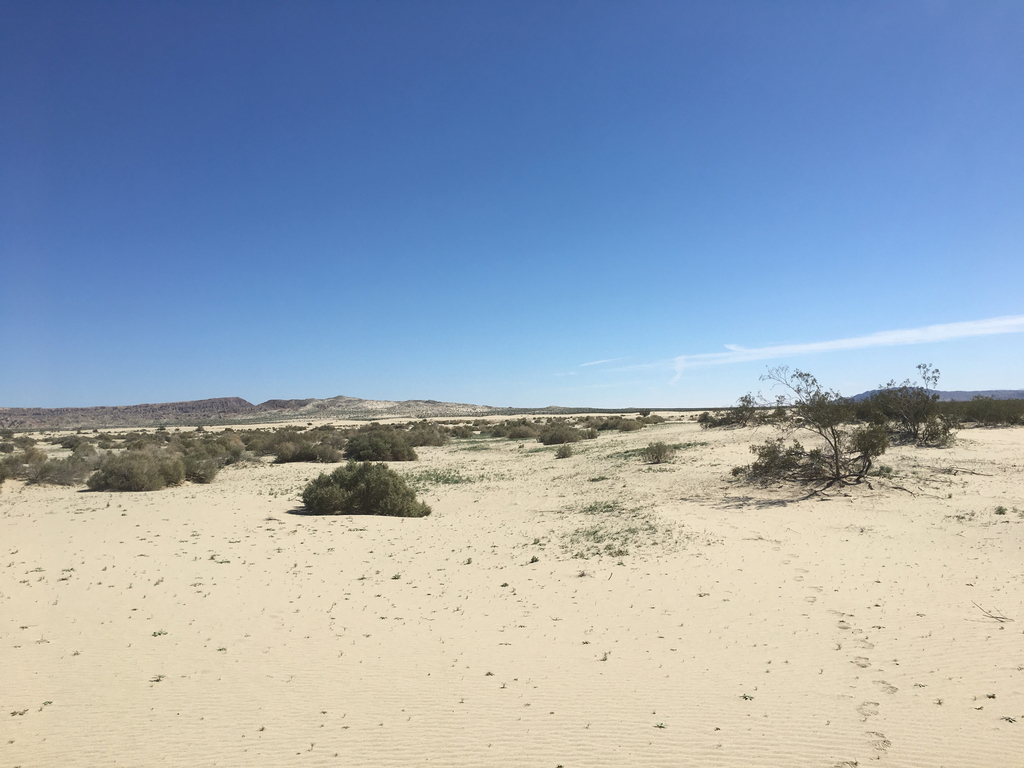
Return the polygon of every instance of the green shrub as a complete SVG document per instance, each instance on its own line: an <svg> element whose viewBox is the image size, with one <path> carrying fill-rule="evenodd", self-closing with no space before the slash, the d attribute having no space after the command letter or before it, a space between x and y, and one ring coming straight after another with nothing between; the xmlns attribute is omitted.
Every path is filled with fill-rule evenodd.
<svg viewBox="0 0 1024 768"><path fill-rule="evenodd" d="M359 432L350 438L344 452L344 458L356 461L411 461L417 459L417 455L404 434L390 427L383 427L379 426Z"/></svg>
<svg viewBox="0 0 1024 768"><path fill-rule="evenodd" d="M15 447L13 443L9 442L0 443L0 453L9 454L15 452Z"/></svg>
<svg viewBox="0 0 1024 768"><path fill-rule="evenodd" d="M641 451L641 456L645 462L652 464L659 464L671 461L675 454L675 450L672 446L660 441L651 443Z"/></svg>
<svg viewBox="0 0 1024 768"><path fill-rule="evenodd" d="M557 459L564 459L573 456L574 451L570 444L566 443L567 444L561 444L557 450L555 455Z"/></svg>
<svg viewBox="0 0 1024 768"><path fill-rule="evenodd" d="M416 500L415 494L399 474L384 464L378 463L351 461L328 474L322 474L307 485L302 494L303 503L311 511L317 514L381 515L403 517L424 517L431 513L430 507Z"/></svg>
<svg viewBox="0 0 1024 768"><path fill-rule="evenodd" d="M448 441L448 436L442 427L434 423L424 421L413 424L406 434L406 438L409 445L413 447L428 446L444 446Z"/></svg>
<svg viewBox="0 0 1024 768"><path fill-rule="evenodd" d="M987 427L1006 426L1012 426L1024 424L1024 400L1017 399L999 400L984 396L976 396L971 401L954 403L943 403L939 405L943 413L966 423L972 423Z"/></svg>
<svg viewBox="0 0 1024 768"><path fill-rule="evenodd" d="M915 385L908 379L898 386L894 380L882 386L868 398L855 406L857 418L884 427L892 440L898 443L914 443L919 445L946 446L954 439L958 421L954 415L941 409L939 403L939 395L934 391L939 379L939 371L928 364L917 365L923 384Z"/></svg>
<svg viewBox="0 0 1024 768"><path fill-rule="evenodd" d="M139 450L116 454L108 453L102 460L96 472L89 478L87 485L92 490L127 491L152 491L179 484L185 480L185 467L181 456L150 450Z"/></svg>
<svg viewBox="0 0 1024 768"><path fill-rule="evenodd" d="M63 459L50 459L33 467L27 479L29 483L70 486L82 484L93 470L95 465L93 461L74 455Z"/></svg>
<svg viewBox="0 0 1024 768"><path fill-rule="evenodd" d="M583 439L583 433L563 421L549 423L543 427L538 436L538 441L545 445L559 445L569 443L577 442Z"/></svg>

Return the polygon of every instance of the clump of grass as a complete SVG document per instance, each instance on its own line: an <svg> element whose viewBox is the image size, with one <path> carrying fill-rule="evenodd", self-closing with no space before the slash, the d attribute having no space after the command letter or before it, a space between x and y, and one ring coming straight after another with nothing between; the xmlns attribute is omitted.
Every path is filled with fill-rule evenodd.
<svg viewBox="0 0 1024 768"><path fill-rule="evenodd" d="M574 453L572 446L569 444L560 445L555 454L556 459L561 459L570 458Z"/></svg>
<svg viewBox="0 0 1024 768"><path fill-rule="evenodd" d="M578 510L582 513L590 515L606 514L610 514L622 511L622 506L620 502L613 500L594 501Z"/></svg>
<svg viewBox="0 0 1024 768"><path fill-rule="evenodd" d="M461 484L473 482L473 478L467 476L460 473L457 469L451 468L442 469L434 468L423 470L414 474L410 474L407 479L410 484L418 486L435 485L448 485Z"/></svg>
<svg viewBox="0 0 1024 768"><path fill-rule="evenodd" d="M609 477L602 475L598 476L592 477L588 479L588 482L600 482L605 481L609 479Z"/></svg>
<svg viewBox="0 0 1024 768"><path fill-rule="evenodd" d="M414 492L399 474L384 464L352 461L328 474L322 474L310 482L303 491L302 499L307 508L318 514L363 514L405 517L424 517L431 513L430 507L416 500Z"/></svg>

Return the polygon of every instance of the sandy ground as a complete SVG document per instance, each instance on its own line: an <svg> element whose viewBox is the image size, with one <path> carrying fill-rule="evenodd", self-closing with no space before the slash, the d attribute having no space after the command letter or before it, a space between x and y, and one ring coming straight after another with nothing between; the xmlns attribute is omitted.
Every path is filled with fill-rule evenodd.
<svg viewBox="0 0 1024 768"><path fill-rule="evenodd" d="M154 493L116 494L5 483L0 492L0 766L703 766L1024 766L1024 429L965 430L952 450L897 448L882 458L894 477L840 493L800 501L794 490L754 489L732 482L728 468L749 461L747 446L770 432L700 430L691 422L674 421L631 434L603 434L563 461L540 444L480 439L420 450L421 462L392 465L415 481L435 514L420 520L300 515L299 491L324 466L252 465L228 468L209 486L189 485ZM685 444L672 464L647 467L631 452L653 440Z"/></svg>

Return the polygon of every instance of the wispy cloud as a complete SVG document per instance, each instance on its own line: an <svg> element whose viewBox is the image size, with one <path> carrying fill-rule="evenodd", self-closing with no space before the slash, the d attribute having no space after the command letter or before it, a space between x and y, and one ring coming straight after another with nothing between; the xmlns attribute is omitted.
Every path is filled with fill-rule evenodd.
<svg viewBox="0 0 1024 768"><path fill-rule="evenodd" d="M579 367L585 367L599 365L618 361L628 359L625 357L619 357L621 358L606 359L589 362L581 364Z"/></svg>
<svg viewBox="0 0 1024 768"><path fill-rule="evenodd" d="M806 354L877 347L908 345L943 341L952 339L1024 332L1024 314L980 320L928 326L919 328L884 331L862 336L828 341L750 348L733 345L726 345L727 352L677 356L674 360L676 375L672 382L677 380L684 369L751 361L774 359Z"/></svg>

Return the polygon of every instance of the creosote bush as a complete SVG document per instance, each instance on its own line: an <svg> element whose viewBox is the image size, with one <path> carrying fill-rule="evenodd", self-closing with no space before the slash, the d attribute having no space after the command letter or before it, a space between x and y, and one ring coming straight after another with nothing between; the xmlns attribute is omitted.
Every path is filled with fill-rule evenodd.
<svg viewBox="0 0 1024 768"><path fill-rule="evenodd" d="M641 456L645 462L652 464L659 464L671 461L675 454L675 450L672 446L660 441L651 443L641 451Z"/></svg>
<svg viewBox="0 0 1024 768"><path fill-rule="evenodd" d="M370 461L412 461L418 458L405 433L388 426L376 425L358 432L350 438L344 451L344 457L349 460L365 462Z"/></svg>
<svg viewBox="0 0 1024 768"><path fill-rule="evenodd" d="M882 386L869 397L857 404L855 408L858 418L883 427L894 443L911 443L924 446L947 446L953 441L959 421L953 413L942 411L939 402L939 395L933 390L937 387L940 372L929 364L917 365L923 384L915 385L908 379L898 386L894 379Z"/></svg>
<svg viewBox="0 0 1024 768"><path fill-rule="evenodd" d="M168 486L178 485L185 480L185 466L180 455L154 450L136 450L117 454L109 453L103 458L97 471L89 478L87 485L91 490L124 491L156 491Z"/></svg>
<svg viewBox="0 0 1024 768"><path fill-rule="evenodd" d="M351 461L328 474L322 474L307 485L302 494L303 503L311 511L318 514L378 515L404 517L424 517L431 513L430 507L418 501L402 476L384 464L378 463Z"/></svg>
<svg viewBox="0 0 1024 768"><path fill-rule="evenodd" d="M852 429L846 427L854 418L854 404L834 391L824 389L811 374L797 370L792 372L785 366L779 366L761 377L783 387L787 392L776 401L779 408L786 406L786 418L776 424L786 435L798 430L812 433L820 440L821 446L807 450L795 440L787 447L783 438L771 439L764 444L751 446L751 451L758 457L751 465L733 468L733 475L766 484L775 481L791 481L807 483L824 483L822 490L833 485L862 481L870 469L874 458L883 454L888 446L888 438L884 427L876 424Z"/></svg>
<svg viewBox="0 0 1024 768"><path fill-rule="evenodd" d="M555 455L557 459L562 459L569 458L574 455L573 449L570 444L566 443L559 446L557 450Z"/></svg>
<svg viewBox="0 0 1024 768"><path fill-rule="evenodd" d="M538 435L538 441L545 445L560 445L569 443L578 442L584 438L584 434L579 430L562 421L557 421L545 425Z"/></svg>

